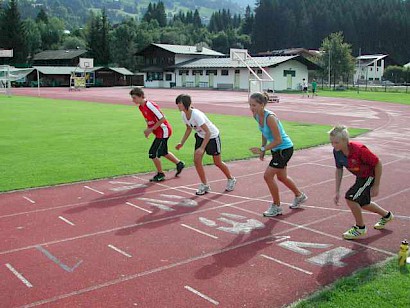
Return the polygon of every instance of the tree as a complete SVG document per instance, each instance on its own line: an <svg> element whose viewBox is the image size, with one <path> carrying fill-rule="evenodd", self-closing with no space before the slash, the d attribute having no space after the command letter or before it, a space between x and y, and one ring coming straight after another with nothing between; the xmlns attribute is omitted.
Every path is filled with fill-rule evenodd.
<svg viewBox="0 0 410 308"><path fill-rule="evenodd" d="M202 27L202 24L201 19L199 13L200 12L196 9L193 16L193 25L198 28Z"/></svg>
<svg viewBox="0 0 410 308"><path fill-rule="evenodd" d="M25 43L26 41L26 32L24 28L23 22L21 20L16 0L10 0L9 5L4 10L0 25L0 30L3 34L2 40L2 47L6 49L13 49L13 57L9 62L13 64L22 66L26 65L27 59L27 47Z"/></svg>
<svg viewBox="0 0 410 308"><path fill-rule="evenodd" d="M244 34L250 35L252 32L254 21L254 16L249 5L246 7L245 16L241 26L241 32Z"/></svg>
<svg viewBox="0 0 410 308"><path fill-rule="evenodd" d="M48 24L49 20L48 21L48 17L44 9L45 8L41 8L40 12L37 15L36 20L37 24L38 22L42 22L46 24Z"/></svg>
<svg viewBox="0 0 410 308"><path fill-rule="evenodd" d="M105 9L103 9L102 14L91 15L91 19L89 24L89 28L87 41L90 52L90 56L93 58L96 65L108 65L110 61L109 32L110 25L107 18Z"/></svg>
<svg viewBox="0 0 410 308"><path fill-rule="evenodd" d="M34 20L30 19L26 19L23 23L24 23L24 27L26 30L26 44L29 58L32 59L34 55L35 54L41 50L42 41L41 40L41 34L37 24Z"/></svg>
<svg viewBox="0 0 410 308"><path fill-rule="evenodd" d="M137 51L135 42L137 38L136 37L136 30L137 26L134 20L128 20L123 22L114 29L111 34L111 53L112 57L117 65L131 70L135 70L137 65L135 55L136 51Z"/></svg>
<svg viewBox="0 0 410 308"><path fill-rule="evenodd" d="M320 49L322 51L322 55L320 59L320 63L322 67L325 71L330 72L330 82L331 84L333 79L333 82L334 89L337 81L342 81L352 75L354 71L354 67L355 61L351 53L351 45L344 42L343 32L337 32L331 34L323 40L322 45Z"/></svg>
<svg viewBox="0 0 410 308"><path fill-rule="evenodd" d="M51 17L48 24L41 21L37 22L37 25L41 35L42 47L41 45L42 50L54 49L58 49L61 45L62 38L64 33L64 25L63 21L56 17Z"/></svg>

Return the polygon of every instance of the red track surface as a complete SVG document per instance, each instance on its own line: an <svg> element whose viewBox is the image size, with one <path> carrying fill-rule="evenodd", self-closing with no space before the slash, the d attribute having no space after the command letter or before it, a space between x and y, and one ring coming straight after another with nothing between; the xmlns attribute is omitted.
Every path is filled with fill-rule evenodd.
<svg viewBox="0 0 410 308"><path fill-rule="evenodd" d="M364 215L369 229L368 237L358 241L341 240L341 233L354 223L347 206L335 207L332 202L334 187L334 166L330 145L296 152L289 167L289 173L310 198L302 209L290 210L287 205L293 198L283 187L284 215L278 218L262 218L261 213L269 206L270 198L262 176L267 163L254 160L228 163L239 182L234 192L224 193L225 181L215 166L206 167L213 191L202 198L194 195L198 180L194 168L185 169L180 178L172 178L159 184L149 184L147 174L0 194L0 271L1 305L7 307L44 305L48 307L199 307L278 307L288 304L357 269L396 255L401 239L409 238L410 214L404 203L410 198L410 175L409 106L341 99L318 98L304 99L296 95L280 95L281 103L270 106L282 119L323 124L345 123L349 126L370 128L374 131L357 138L381 156L384 165L381 192L375 200L395 213L396 218L383 232L370 228L379 217L371 214ZM190 91L196 106L206 112L248 115L247 93L203 91ZM118 89L88 89L78 92L70 92L66 89L41 89L41 96L114 103L129 103L128 88ZM174 100L181 90L146 90L147 96L166 107L175 108ZM32 89L18 89L16 95L37 95ZM354 177L345 173L344 190L352 183Z"/></svg>

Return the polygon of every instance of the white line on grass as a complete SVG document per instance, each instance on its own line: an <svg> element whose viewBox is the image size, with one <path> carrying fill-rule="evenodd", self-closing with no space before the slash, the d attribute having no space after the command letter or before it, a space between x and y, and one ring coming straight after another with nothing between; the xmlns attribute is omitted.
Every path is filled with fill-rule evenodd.
<svg viewBox="0 0 410 308"><path fill-rule="evenodd" d="M68 224L69 224L73 226L75 226L75 224L70 221L62 216L59 216L57 217Z"/></svg>
<svg viewBox="0 0 410 308"><path fill-rule="evenodd" d="M25 196L22 197L31 203L34 204L36 204L34 203L36 202L31 199Z"/></svg>
<svg viewBox="0 0 410 308"><path fill-rule="evenodd" d="M126 204L133 207L146 212L151 214L152 212L152 211L145 209L134 204L130 202L126 202Z"/></svg>
<svg viewBox="0 0 410 308"><path fill-rule="evenodd" d="M202 231L197 229L185 224L181 224L181 226L182 226L189 229L199 233L205 235L214 239L218 239L218 237L208 233Z"/></svg>
<svg viewBox="0 0 410 308"><path fill-rule="evenodd" d="M97 193L104 195L104 194L105 193L100 191L85 185L84 188L88 189Z"/></svg>
<svg viewBox="0 0 410 308"><path fill-rule="evenodd" d="M209 297L195 289L187 285L183 287L196 295L197 295L201 297L206 300L215 305L219 305L219 302Z"/></svg>
<svg viewBox="0 0 410 308"><path fill-rule="evenodd" d="M108 247L125 256L129 258L133 257L131 256L133 255L131 255L116 247L110 244L109 243Z"/></svg>
<svg viewBox="0 0 410 308"><path fill-rule="evenodd" d="M266 254L261 254L260 256L270 260L286 266L291 268L302 272L309 275L312 275L313 273L309 271L303 269L290 264L284 262L269 256L265 255Z"/></svg>
<svg viewBox="0 0 410 308"><path fill-rule="evenodd" d="M29 288L32 288L33 286L27 279L12 266L8 263L6 264L5 264L8 269L21 281Z"/></svg>

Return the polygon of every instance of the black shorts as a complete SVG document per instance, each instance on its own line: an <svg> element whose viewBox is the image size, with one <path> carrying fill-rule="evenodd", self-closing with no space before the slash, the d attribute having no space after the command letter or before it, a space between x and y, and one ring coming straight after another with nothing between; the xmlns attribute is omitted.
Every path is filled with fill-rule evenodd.
<svg viewBox="0 0 410 308"><path fill-rule="evenodd" d="M315 93L316 91L316 89L314 88L312 88L312 93Z"/></svg>
<svg viewBox="0 0 410 308"><path fill-rule="evenodd" d="M356 202L361 206L364 206L370 204L371 200L370 192L374 182L374 177L360 178L357 177L355 182L353 186L346 192L345 197L347 199Z"/></svg>
<svg viewBox="0 0 410 308"><path fill-rule="evenodd" d="M221 154L221 144L220 137L219 135L215 138L210 139L207 145L206 146L205 150L208 155L216 156ZM196 141L195 144L195 150L199 148L202 144L204 139L202 138L196 133L195 136Z"/></svg>
<svg viewBox="0 0 410 308"><path fill-rule="evenodd" d="M269 164L270 167L280 169L284 169L287 165L288 162L292 156L294 151L293 146L289 148L280 150L272 151L271 150L272 156L272 158Z"/></svg>
<svg viewBox="0 0 410 308"><path fill-rule="evenodd" d="M167 141L168 143L168 138L155 138L149 150L149 158L151 159L158 158L162 156L164 156L168 154L168 148Z"/></svg>
<svg viewBox="0 0 410 308"><path fill-rule="evenodd" d="M303 92L307 92L308 90L308 88L307 87L303 87Z"/></svg>

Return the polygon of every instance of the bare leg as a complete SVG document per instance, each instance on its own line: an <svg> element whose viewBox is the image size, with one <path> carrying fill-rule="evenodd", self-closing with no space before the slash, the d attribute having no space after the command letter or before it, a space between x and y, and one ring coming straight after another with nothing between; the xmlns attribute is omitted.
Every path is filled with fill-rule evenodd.
<svg viewBox="0 0 410 308"><path fill-rule="evenodd" d="M356 222L356 225L359 226L363 226L365 225L364 222L361 208L359 204L353 201L346 199L346 201L348 205L351 210Z"/></svg>
<svg viewBox="0 0 410 308"><path fill-rule="evenodd" d="M363 209L371 212L376 213L384 217L385 216L388 214L388 211L387 211L379 206L379 205L374 202L371 202L370 204L363 206Z"/></svg>
<svg viewBox="0 0 410 308"><path fill-rule="evenodd" d="M221 156L222 155L216 155L212 157L215 165L221 170L228 179L232 179L233 178L227 165L222 161Z"/></svg>
<svg viewBox="0 0 410 308"><path fill-rule="evenodd" d="M159 158L156 158L152 159L152 160L156 168L158 173L163 173L162 166L161 162Z"/></svg>
<svg viewBox="0 0 410 308"><path fill-rule="evenodd" d="M202 164L203 154L201 156L197 155L194 154L194 164L197 172L200 179L203 184L207 184L207 181L204 169Z"/></svg>
<svg viewBox="0 0 410 308"><path fill-rule="evenodd" d="M278 186L274 178L277 173L278 169L268 166L264 174L264 179L268 187L273 200L273 204L280 205L280 198Z"/></svg>
<svg viewBox="0 0 410 308"><path fill-rule="evenodd" d="M288 177L287 172L287 167L283 168L285 169L277 169L277 177L279 181L280 181L294 193L296 197L299 197L301 194L301 192L297 187L292 178Z"/></svg>
<svg viewBox="0 0 410 308"><path fill-rule="evenodd" d="M175 164L179 163L180 161L173 153L169 152L168 153L167 155L164 155L164 157Z"/></svg>

